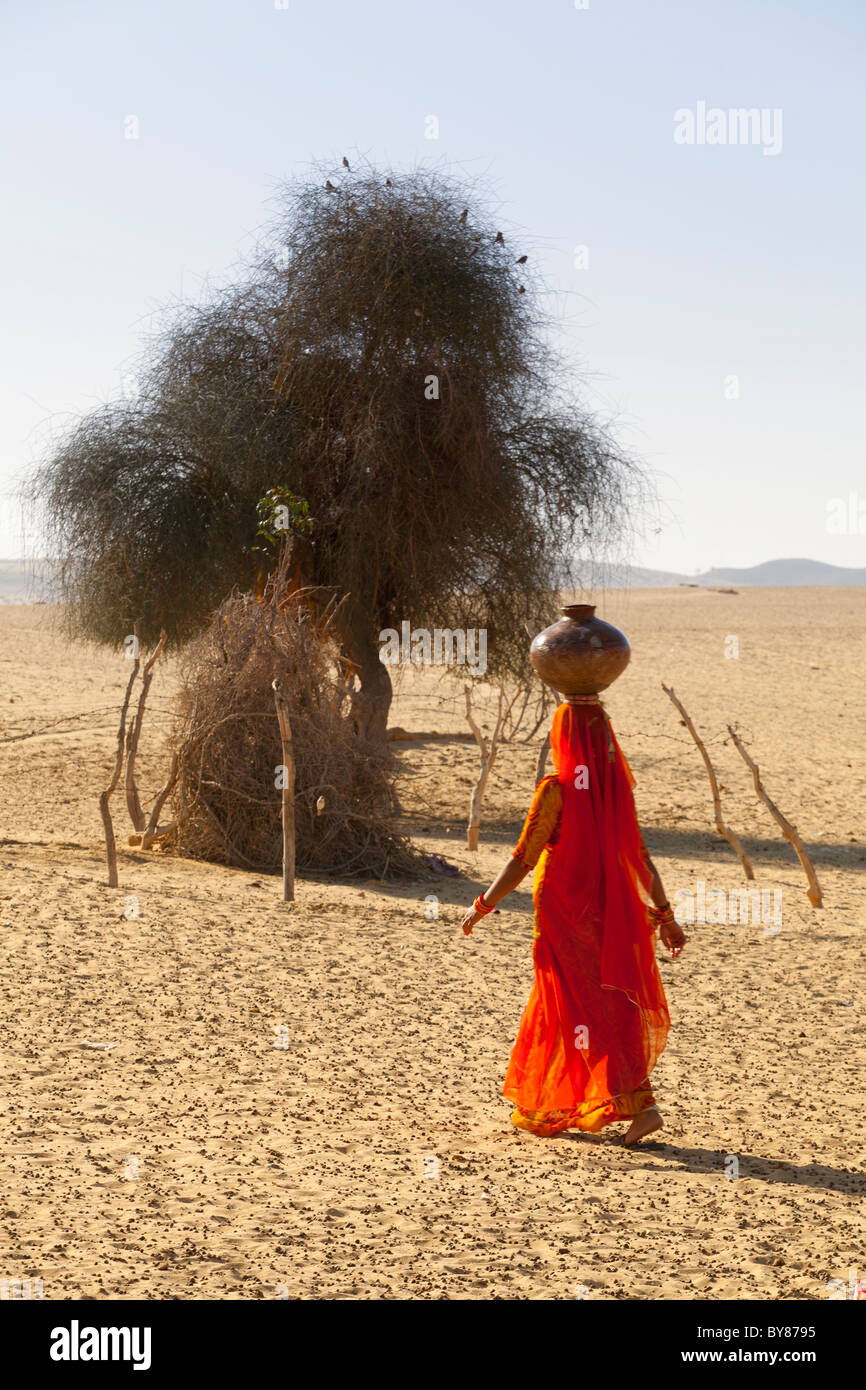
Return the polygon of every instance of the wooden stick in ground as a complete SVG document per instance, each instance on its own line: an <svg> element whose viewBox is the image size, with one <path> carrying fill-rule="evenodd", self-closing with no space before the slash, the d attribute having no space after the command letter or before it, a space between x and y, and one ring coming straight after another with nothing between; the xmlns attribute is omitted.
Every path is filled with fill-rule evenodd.
<svg viewBox="0 0 866 1390"><path fill-rule="evenodd" d="M181 823L183 816L180 812L176 820L165 826L158 826L158 820L164 804L175 785L184 759L188 757L196 736L194 731L198 700L196 694L189 725L191 732L183 747L173 753L167 780L157 795L143 834L129 837L129 844L141 844L142 849L146 850L150 848L154 840L166 835Z"/></svg>
<svg viewBox="0 0 866 1390"><path fill-rule="evenodd" d="M823 906L822 892L812 863L796 829L779 810L766 792L761 781L758 767L745 748L733 728L728 724L728 731L735 745L752 773L754 787L757 795L767 807L779 825L785 837L793 846L807 877L808 883L807 895L813 907Z"/></svg>
<svg viewBox="0 0 866 1390"><path fill-rule="evenodd" d="M166 800L175 785L180 768L181 760L179 752L175 750L172 756L168 779L157 796L146 826L143 832L129 837L129 844L140 844L143 850L150 849L154 840L167 834L177 826L178 820L161 827L158 824L159 815Z"/></svg>
<svg viewBox="0 0 866 1390"><path fill-rule="evenodd" d="M283 901L294 902L295 838L294 797L295 771L292 743L292 734L287 705L280 680L276 678L272 683L281 738L284 779L282 790L283 884Z"/></svg>
<svg viewBox="0 0 866 1390"><path fill-rule="evenodd" d="M504 690L500 687L497 716L492 737L490 741L485 737L473 718L471 700L472 695L471 688L468 684L465 688L466 708L466 717L479 749L481 765L480 775L471 795L468 827L467 828L467 848L472 851L477 851L482 807L490 772L497 756L499 740L507 711L503 712L504 700Z"/></svg>
<svg viewBox="0 0 866 1390"><path fill-rule="evenodd" d="M731 846L740 859L746 879L753 880L755 876L753 868L738 837L725 824L722 817L720 796L715 772L707 751L683 705L673 691L662 683L662 688L680 713L687 728L695 741L704 762L710 783L714 807L715 825L719 833Z"/></svg>
<svg viewBox="0 0 866 1390"><path fill-rule="evenodd" d="M143 672L142 686L135 718L130 728L127 739L126 794L127 808L135 830L142 833L145 829L147 820L142 809L135 780L134 770L148 692L152 681L154 664L168 639L165 630L161 630L158 643L144 665ZM136 640L138 623L135 627ZM138 664L138 659L136 655L136 669Z"/></svg>
<svg viewBox="0 0 866 1390"><path fill-rule="evenodd" d="M537 786L544 776L544 771L550 746L549 733L545 737L539 749L536 766L535 781Z"/></svg>
<svg viewBox="0 0 866 1390"><path fill-rule="evenodd" d="M118 882L116 845L109 805L110 798L118 783L123 765L125 725L131 692L138 670L138 661L136 658L126 690L121 712L117 740L117 747L114 771L109 786L100 794L99 805L105 833L108 870L108 887L117 888Z"/></svg>

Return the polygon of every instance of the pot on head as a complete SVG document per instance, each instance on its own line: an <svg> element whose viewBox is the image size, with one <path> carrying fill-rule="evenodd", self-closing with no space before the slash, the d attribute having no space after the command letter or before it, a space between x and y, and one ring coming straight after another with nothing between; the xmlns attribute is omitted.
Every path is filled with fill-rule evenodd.
<svg viewBox="0 0 866 1390"><path fill-rule="evenodd" d="M625 636L619 629L595 616L595 605L579 604L563 607L560 619L536 635L530 647L530 661L542 680L563 696L567 703L570 697L595 694L605 689L624 671L630 659L630 646Z"/></svg>

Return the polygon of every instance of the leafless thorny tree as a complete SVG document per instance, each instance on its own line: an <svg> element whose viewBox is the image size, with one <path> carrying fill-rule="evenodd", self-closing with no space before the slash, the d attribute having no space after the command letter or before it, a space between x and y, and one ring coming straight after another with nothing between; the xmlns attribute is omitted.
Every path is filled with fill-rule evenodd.
<svg viewBox="0 0 866 1390"><path fill-rule="evenodd" d="M117 646L139 614L143 641L152 643L163 625L173 646L196 635L232 589L249 594L262 579L262 557L254 549L258 500L275 486L307 501L314 526L294 550L300 581L322 595L346 595L332 634L359 673L355 724L373 744L384 738L391 695L390 675L378 656L378 632L410 618L421 626L488 629L490 678L524 679L527 671L524 624L549 622L552 592L572 582L572 562L621 532L644 492L643 476L602 425L575 400L569 374L552 350L541 281L531 271L532 247L498 228L477 183L436 170L386 171L320 169L281 190L271 231L239 280L214 291L208 303L170 311L142 356L137 394L88 414L57 444L30 490L44 521L46 550L58 563L58 590L72 631Z"/></svg>

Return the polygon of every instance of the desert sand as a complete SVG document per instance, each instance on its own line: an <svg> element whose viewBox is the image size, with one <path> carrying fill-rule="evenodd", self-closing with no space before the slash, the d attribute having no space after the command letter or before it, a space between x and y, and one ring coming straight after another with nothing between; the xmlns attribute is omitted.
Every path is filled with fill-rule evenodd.
<svg viewBox="0 0 866 1390"><path fill-rule="evenodd" d="M0 608L0 976L3 1046L0 1280L41 1279L44 1299L827 1299L829 1280L866 1276L862 1199L866 1184L863 1114L863 886L866 867L866 589L743 589L736 595L685 588L594 595L599 613L628 632L634 658L605 703L635 774L639 817L671 898L698 883L729 890L744 884L738 859L713 830L710 794L700 756L659 684L672 684L709 744L723 787L724 813L754 859L759 887L783 890L783 930L770 934L760 922L694 925L681 959L660 961L673 1019L669 1044L652 1078L667 1125L658 1140L632 1153L617 1143L623 1128L545 1140L512 1130L500 1086L532 977L530 881L466 939L459 928L464 909L489 882L516 840L533 792L538 741L505 745L491 776L478 855L465 850L465 821L478 753L466 736L461 683L410 670L401 680L391 723L456 737L395 744L406 825L418 845L458 865L461 875L393 884L300 880L293 908L280 902L280 879L129 849L120 795L113 802L120 842L120 889L108 889L97 798L112 764L126 661L102 650L67 645L44 605ZM725 738L726 721L740 726L771 794L808 843L824 892L824 908L811 908L801 866L755 795L745 766ZM150 797L163 779L174 665L158 666L142 746L142 791Z"/></svg>

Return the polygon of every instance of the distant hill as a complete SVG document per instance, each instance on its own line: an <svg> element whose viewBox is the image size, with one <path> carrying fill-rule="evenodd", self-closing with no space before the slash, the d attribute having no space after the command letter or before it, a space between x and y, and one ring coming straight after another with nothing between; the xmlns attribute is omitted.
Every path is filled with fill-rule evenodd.
<svg viewBox="0 0 866 1390"><path fill-rule="evenodd" d="M847 568L807 559L781 559L769 561L746 569L730 568L714 568L696 578L700 585L734 584L781 587L822 586L858 586L866 584L866 568Z"/></svg>
<svg viewBox="0 0 866 1390"><path fill-rule="evenodd" d="M696 576L619 564L602 564L591 561L578 562L578 575L584 587L591 589L616 588L653 588L686 585L701 587L741 586L790 587L819 586L866 586L866 568L845 568L807 559L778 559L747 568L714 568ZM0 560L0 604L23 604L45 601L48 569L43 561Z"/></svg>
<svg viewBox="0 0 866 1390"><path fill-rule="evenodd" d="M681 583L687 582L697 584L700 580L679 573L647 569L624 564L609 564L590 561L578 561L576 565L576 576L586 589L674 587Z"/></svg>
<svg viewBox="0 0 866 1390"><path fill-rule="evenodd" d="M668 587L686 584L702 587L735 586L790 587L823 586L866 586L866 568L845 568L807 559L778 559L747 568L713 568L701 574L689 575L640 568L627 565L604 565L589 561L578 565L578 571L585 585L590 588L613 587L643 588Z"/></svg>

